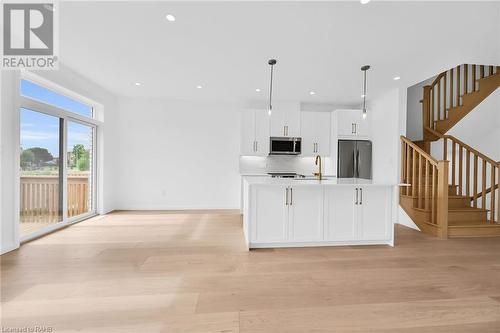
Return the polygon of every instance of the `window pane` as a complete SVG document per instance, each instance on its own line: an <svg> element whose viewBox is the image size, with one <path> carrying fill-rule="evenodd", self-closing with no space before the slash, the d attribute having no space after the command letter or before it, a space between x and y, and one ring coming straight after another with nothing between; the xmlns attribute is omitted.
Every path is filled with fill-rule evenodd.
<svg viewBox="0 0 500 333"><path fill-rule="evenodd" d="M22 79L21 82L21 95L31 98L38 101L46 103L74 113L88 117L93 117L93 111L92 107L86 104L82 103L53 91L27 80Z"/></svg>
<svg viewBox="0 0 500 333"><path fill-rule="evenodd" d="M60 118L22 108L20 116L21 124L20 140L21 144L20 153L20 187L20 233L22 237L61 221L62 221L62 195L60 191L62 182L60 169L61 133L62 127Z"/></svg>
<svg viewBox="0 0 500 333"><path fill-rule="evenodd" d="M93 161L94 144L93 143L94 129L93 127L69 121L68 124L67 136L68 134L67 153L67 169L68 183L67 194L68 218L93 211L92 207Z"/></svg>

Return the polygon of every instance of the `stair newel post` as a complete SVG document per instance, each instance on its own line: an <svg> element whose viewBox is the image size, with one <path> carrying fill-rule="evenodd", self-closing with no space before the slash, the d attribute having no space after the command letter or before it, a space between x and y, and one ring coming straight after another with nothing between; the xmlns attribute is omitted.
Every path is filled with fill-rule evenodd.
<svg viewBox="0 0 500 333"><path fill-rule="evenodd" d="M498 212L497 210L498 219L495 220L495 221L500 223L500 163L498 163L497 166L497 173L498 173L496 185L498 185L498 189L497 204ZM495 189L493 188L492 188L493 190ZM493 202L495 201L493 200L492 200Z"/></svg>
<svg viewBox="0 0 500 333"><path fill-rule="evenodd" d="M437 195L436 220L439 230L439 237L442 239L447 239L448 237L448 177L449 161L442 160L444 161L438 161L437 171Z"/></svg>
<svg viewBox="0 0 500 333"><path fill-rule="evenodd" d="M422 108L423 106L422 118L424 130L423 136L425 141L426 140L430 140L429 136L426 130L425 129L426 126L433 128L433 125L434 117L431 113L430 95L431 95L431 85L427 85L423 87L423 93Z"/></svg>

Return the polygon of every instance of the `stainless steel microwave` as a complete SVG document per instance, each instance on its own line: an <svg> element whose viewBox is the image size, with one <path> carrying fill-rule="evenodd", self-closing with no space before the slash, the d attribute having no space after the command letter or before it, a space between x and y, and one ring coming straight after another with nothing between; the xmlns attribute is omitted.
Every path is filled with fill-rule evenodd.
<svg viewBox="0 0 500 333"><path fill-rule="evenodd" d="M301 154L301 137L270 137L270 155L297 155Z"/></svg>

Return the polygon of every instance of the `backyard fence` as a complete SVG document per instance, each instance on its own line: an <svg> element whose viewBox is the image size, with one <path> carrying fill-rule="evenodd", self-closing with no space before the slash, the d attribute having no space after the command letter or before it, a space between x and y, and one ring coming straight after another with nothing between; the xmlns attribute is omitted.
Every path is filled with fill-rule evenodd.
<svg viewBox="0 0 500 333"><path fill-rule="evenodd" d="M28 176L22 175L20 185L20 222L39 222L44 223L57 222L61 220L61 216L59 201L59 177L56 175L42 176ZM90 206L89 187L89 174L68 175L68 187L67 191L68 203L68 217L75 216L89 211Z"/></svg>

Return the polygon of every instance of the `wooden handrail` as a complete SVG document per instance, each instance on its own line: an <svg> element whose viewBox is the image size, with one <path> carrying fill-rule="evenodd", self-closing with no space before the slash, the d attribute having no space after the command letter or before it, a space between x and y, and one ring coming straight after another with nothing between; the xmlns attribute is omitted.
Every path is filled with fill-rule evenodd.
<svg viewBox="0 0 500 333"><path fill-rule="evenodd" d="M485 190L485 194L489 194L492 190L492 187L489 187L489 188ZM497 189L499 188L499 184L496 184L493 186L495 191ZM482 192L481 192L477 194L476 198L478 198L482 197ZM473 199L475 198L471 197L471 201L475 200Z"/></svg>
<svg viewBox="0 0 500 333"><path fill-rule="evenodd" d="M447 238L448 191L448 161L438 161L406 137L401 136L401 183L409 184L410 186L400 188L401 195L409 196L412 199L414 208L420 209L427 219L426 223L434 226L437 230L437 234L442 238Z"/></svg>
<svg viewBox="0 0 500 333"><path fill-rule="evenodd" d="M430 163L436 166L438 165L438 161L429 154L422 149L413 142L404 136L401 135L400 137L402 141L403 141L409 145L423 156L424 156L425 159L429 160Z"/></svg>
<svg viewBox="0 0 500 333"><path fill-rule="evenodd" d="M437 136L442 139L449 139L454 142L458 144L472 153L485 160L493 165L497 167L500 167L500 161L498 161L498 162L491 158L478 151L472 147L455 137L451 135L444 135L428 127L426 129L433 134Z"/></svg>
<svg viewBox="0 0 500 333"><path fill-rule="evenodd" d="M500 219L500 193L496 193L499 187L500 177L500 163L480 152L462 141L451 135L443 135L430 128L426 128L428 132L443 140L443 158L448 160L448 139L451 143L451 166L450 170L451 184L456 186L456 195L469 197L473 208L489 209L489 221L498 223Z"/></svg>
<svg viewBox="0 0 500 333"><path fill-rule="evenodd" d="M451 109L461 106L461 99L464 95L478 90L476 83L479 80L499 73L500 67L496 66L486 66L486 72L484 65L476 65L462 64L438 74L431 84L423 87L423 96L422 100L423 110L424 139L426 139L425 127L435 129L436 121L445 120L449 118L449 113ZM473 84L469 84L469 74Z"/></svg>

